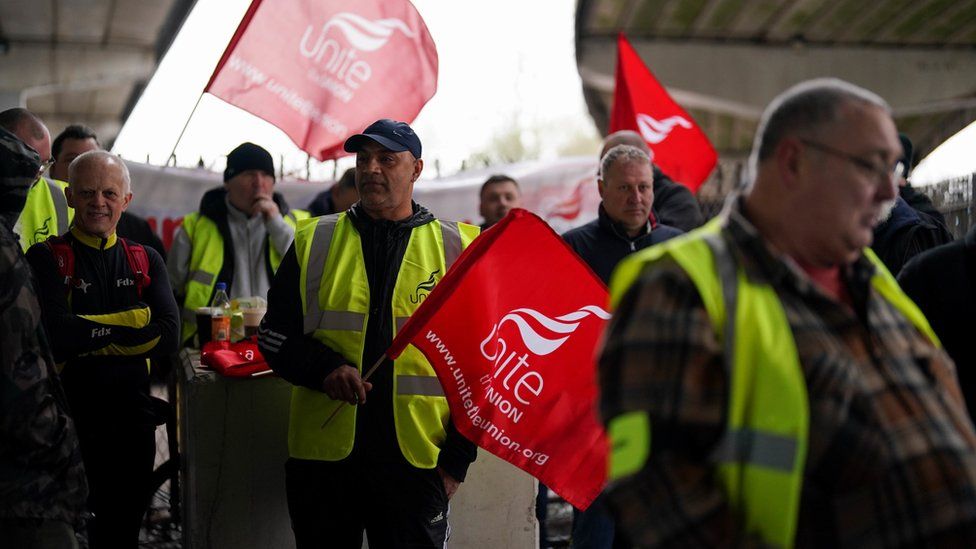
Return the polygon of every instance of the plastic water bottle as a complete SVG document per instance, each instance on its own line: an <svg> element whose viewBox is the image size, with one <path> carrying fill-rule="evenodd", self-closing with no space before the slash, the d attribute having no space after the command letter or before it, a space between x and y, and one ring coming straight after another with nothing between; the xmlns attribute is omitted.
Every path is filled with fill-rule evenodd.
<svg viewBox="0 0 976 549"><path fill-rule="evenodd" d="M220 282L216 284L216 291L211 306L211 319L212 341L219 342L230 342L231 332L231 303L226 292L226 283Z"/></svg>

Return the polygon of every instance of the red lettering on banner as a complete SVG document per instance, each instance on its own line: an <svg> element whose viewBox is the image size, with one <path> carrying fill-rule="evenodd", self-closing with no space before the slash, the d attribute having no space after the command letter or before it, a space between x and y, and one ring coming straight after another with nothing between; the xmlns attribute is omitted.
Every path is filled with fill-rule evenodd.
<svg viewBox="0 0 976 549"><path fill-rule="evenodd" d="M166 218L163 222L163 229L161 237L165 249L168 251L171 247L175 231L182 224L183 218L182 216L178 218Z"/></svg>

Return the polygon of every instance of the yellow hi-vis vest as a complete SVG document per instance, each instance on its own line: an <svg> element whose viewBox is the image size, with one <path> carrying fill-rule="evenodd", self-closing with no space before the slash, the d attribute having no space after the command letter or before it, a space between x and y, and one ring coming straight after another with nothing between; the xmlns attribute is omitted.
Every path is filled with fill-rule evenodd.
<svg viewBox="0 0 976 549"><path fill-rule="evenodd" d="M362 373L365 335L370 307L369 287L359 233L345 212L311 219L298 224L294 245L300 269L300 286L303 305L304 331L339 353ZM435 468L449 417L448 404L432 366L416 347L409 345L393 363L393 415L398 444L406 460L417 468ZM393 337L423 301L422 289L428 291L442 278L461 252L478 234L478 227L460 223L435 220L412 229L391 297ZM288 441L290 456L301 459L336 461L347 457L353 449L357 406L344 406L325 428L321 425L340 403L322 392L295 386L292 393Z"/></svg>
<svg viewBox="0 0 976 549"><path fill-rule="evenodd" d="M196 334L195 310L199 307L205 307L210 304L217 278L223 266L224 258L224 242L216 223L209 218L198 213L193 213L185 216L181 225L191 243L191 253L187 278L184 288L184 300L181 313L182 317L182 328L181 341L186 342ZM298 222L309 217L308 211L291 209L283 218L286 223L293 228L297 227ZM282 258L268 238L267 243L272 271L276 272L281 262Z"/></svg>
<svg viewBox="0 0 976 549"><path fill-rule="evenodd" d="M24 208L15 225L15 230L20 236L20 243L24 252L35 243L46 241L48 237L61 235L66 233L73 218L74 210L68 206L64 191L68 184L58 180L41 177L29 190Z"/></svg>
<svg viewBox="0 0 976 549"><path fill-rule="evenodd" d="M773 287L750 280L737 265L722 235L720 218L691 233L634 254L619 265L611 281L611 300L615 306L647 265L666 259L674 261L691 278L703 301L718 340L723 344L724 361L730 383L728 425L711 458L730 506L746 534L756 534L771 547L792 547L796 531L807 449L809 418L807 390L795 343L786 315ZM645 411L623 413L609 421L608 430L612 445L609 480L631 475L642 469L650 452L650 421ZM892 276L869 248L863 252L876 268L870 285L936 345L940 343L921 312L901 290Z"/></svg>

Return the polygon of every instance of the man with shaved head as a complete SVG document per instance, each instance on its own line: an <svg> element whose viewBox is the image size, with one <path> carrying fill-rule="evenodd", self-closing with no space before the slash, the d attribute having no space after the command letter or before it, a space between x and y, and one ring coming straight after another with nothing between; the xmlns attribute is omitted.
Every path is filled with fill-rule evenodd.
<svg viewBox="0 0 976 549"><path fill-rule="evenodd" d="M695 229L705 222L697 200L687 187L673 181L653 163L654 155L640 134L631 130L621 130L608 135L605 139L600 154L601 161L610 149L619 145L629 145L640 149L649 157L653 171L653 184L654 204L653 211L658 222L671 226L686 232Z"/></svg>
<svg viewBox="0 0 976 549"><path fill-rule="evenodd" d="M116 227L121 214L132 200L128 170L120 158L102 150L85 152L70 163L66 199L76 212L69 232L30 247L27 256L38 282L43 322L51 339L55 361L65 364L61 375L77 428L90 489L89 506L96 516L89 524L90 547L136 547L155 453L154 430L163 420L149 394L148 357L176 352L179 341L179 317L163 260L155 250L117 236Z"/></svg>
<svg viewBox="0 0 976 549"><path fill-rule="evenodd" d="M43 122L35 115L27 109L17 107L0 112L0 126L15 135L39 154L42 164L46 164L50 160L51 140L49 132Z"/></svg>
<svg viewBox="0 0 976 549"><path fill-rule="evenodd" d="M25 251L32 245L49 237L64 233L68 228L73 212L68 206L64 194L66 183L40 177L30 190L22 213L13 230L19 235L22 248ZM36 115L23 108L11 108L0 113L0 127L10 132L39 154L42 172L53 162L50 132L45 125Z"/></svg>

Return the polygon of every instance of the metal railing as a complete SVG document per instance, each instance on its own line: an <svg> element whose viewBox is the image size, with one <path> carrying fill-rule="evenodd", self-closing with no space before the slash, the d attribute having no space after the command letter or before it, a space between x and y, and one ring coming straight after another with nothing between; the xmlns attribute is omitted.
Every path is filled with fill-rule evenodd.
<svg viewBox="0 0 976 549"><path fill-rule="evenodd" d="M931 199L935 207L944 215L949 229L955 238L962 238L976 222L976 205L973 200L976 195L976 174L969 175L952 178L938 183L914 188L925 194Z"/></svg>
<svg viewBox="0 0 976 549"><path fill-rule="evenodd" d="M976 222L976 173L952 178L937 183L913 188L917 191L923 193L931 199L935 207L944 215L949 229L956 239L963 237ZM709 219L720 213L728 194L745 184L745 159L721 160L714 173L698 190L697 197L705 218Z"/></svg>

